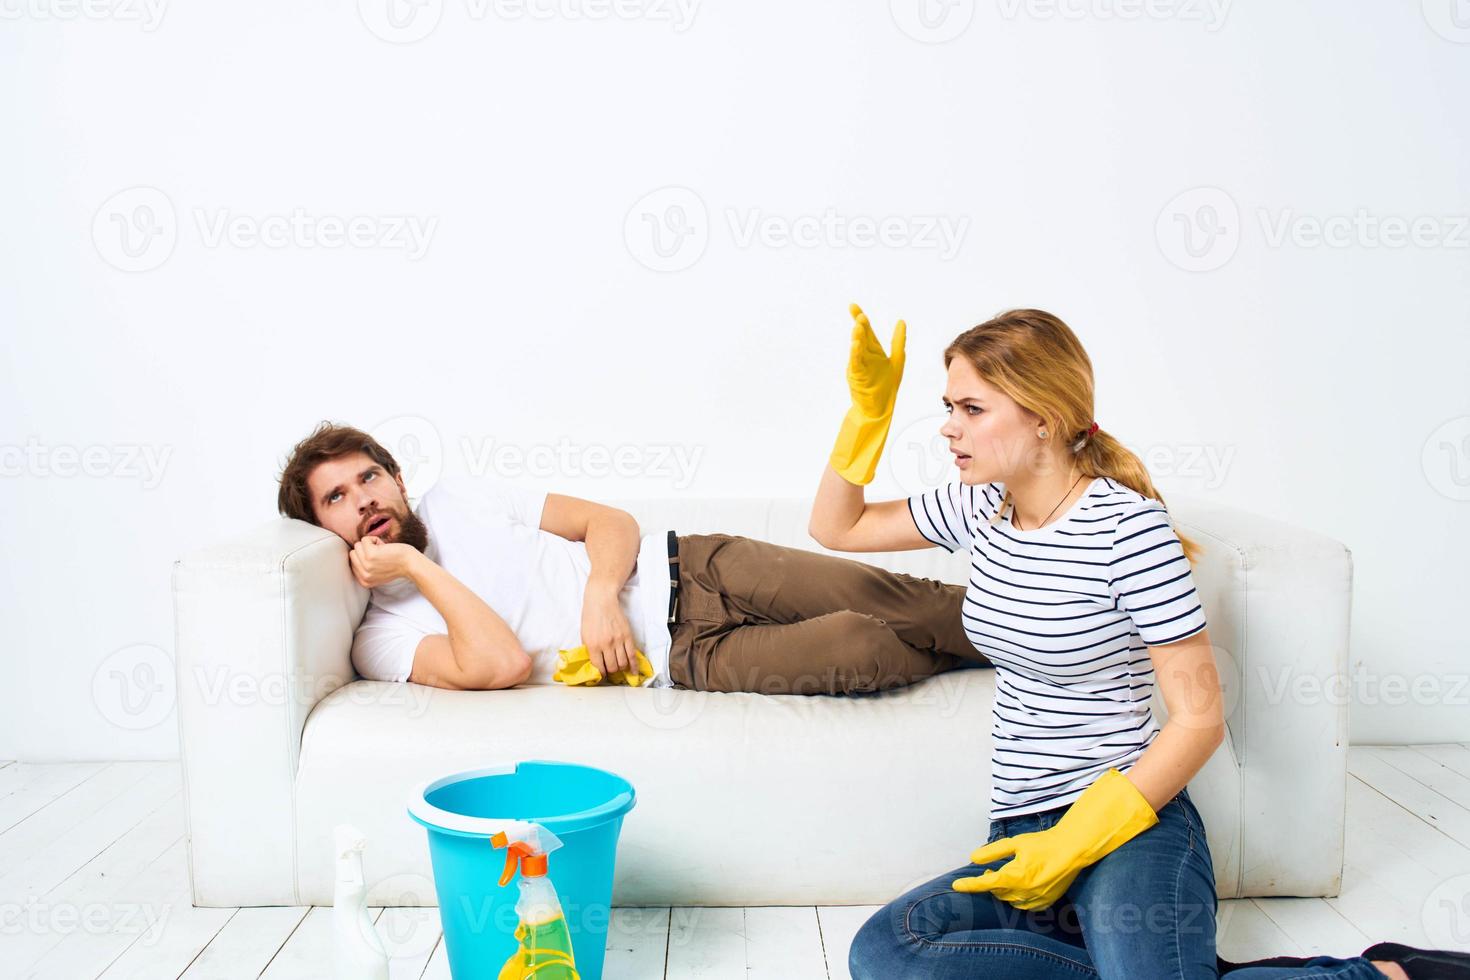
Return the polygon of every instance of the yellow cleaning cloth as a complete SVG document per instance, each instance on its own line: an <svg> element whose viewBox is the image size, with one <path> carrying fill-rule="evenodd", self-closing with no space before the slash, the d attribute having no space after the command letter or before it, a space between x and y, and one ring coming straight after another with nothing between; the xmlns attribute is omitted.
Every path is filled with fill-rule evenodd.
<svg viewBox="0 0 1470 980"><path fill-rule="evenodd" d="M558 650L558 666L552 680L574 686L592 686L608 682L638 687L653 679L654 671L650 662L642 652L635 649L638 672L623 670L614 671L606 679L590 661L586 645L567 650Z"/></svg>

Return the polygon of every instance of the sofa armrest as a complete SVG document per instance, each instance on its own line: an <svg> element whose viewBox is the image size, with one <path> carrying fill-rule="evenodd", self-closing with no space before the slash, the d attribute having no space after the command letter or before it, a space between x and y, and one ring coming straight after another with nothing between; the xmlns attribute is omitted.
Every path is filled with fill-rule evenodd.
<svg viewBox="0 0 1470 980"><path fill-rule="evenodd" d="M322 697L355 678L350 656L352 638L370 595L351 575L345 543L335 534L304 522L281 518L174 562L173 574L179 739L188 827L188 857L194 905L298 904L294 783L306 716Z"/></svg>
<svg viewBox="0 0 1470 980"><path fill-rule="evenodd" d="M1195 573L1210 614L1210 632L1226 695L1227 727L1240 778L1239 849L1232 855L1239 863L1240 895L1338 895L1343 865L1348 737L1347 677L1352 588L1352 557L1345 544L1312 531L1201 499L1182 498L1169 506L1179 531L1205 547Z"/></svg>

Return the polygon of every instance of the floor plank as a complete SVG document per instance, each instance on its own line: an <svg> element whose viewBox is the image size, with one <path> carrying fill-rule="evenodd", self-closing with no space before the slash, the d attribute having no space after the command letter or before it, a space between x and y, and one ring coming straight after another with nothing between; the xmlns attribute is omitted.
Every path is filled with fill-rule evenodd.
<svg viewBox="0 0 1470 980"><path fill-rule="evenodd" d="M1358 829L1360 838L1348 851L1350 857L1363 861L1371 861L1382 854L1400 855L1432 873L1470 871L1470 848L1445 834L1436 826L1428 822L1401 801L1354 776L1348 780L1347 828Z"/></svg>
<svg viewBox="0 0 1470 980"><path fill-rule="evenodd" d="M640 980L664 975L666 953L669 941L670 911L668 907L614 908L610 918L604 968L604 980Z"/></svg>
<svg viewBox="0 0 1470 980"><path fill-rule="evenodd" d="M827 973L816 909L812 907L754 907L745 909L746 961L746 975L753 980L784 980L803 977L827 979Z"/></svg>
<svg viewBox="0 0 1470 980"><path fill-rule="evenodd" d="M743 980L746 974L745 910L741 908L699 907L685 907L671 910L666 972L666 980Z"/></svg>
<svg viewBox="0 0 1470 980"><path fill-rule="evenodd" d="M1430 744L1409 746L1413 749L1464 776L1470 777L1470 745L1450 744Z"/></svg>
<svg viewBox="0 0 1470 980"><path fill-rule="evenodd" d="M384 909L376 921L376 929L385 949L389 956L390 980L419 980L442 934L439 911L436 907L394 907Z"/></svg>
<svg viewBox="0 0 1470 980"><path fill-rule="evenodd" d="M226 908L197 908L192 906L186 890L179 890L171 904L171 913L157 928L146 933L128 947L100 976L97 980L153 980L178 977L203 951L238 911Z"/></svg>
<svg viewBox="0 0 1470 980"><path fill-rule="evenodd" d="M1430 946L1418 910L1422 904L1421 900L1410 901L1396 897L1388 887L1384 877L1354 864L1347 864L1344 870L1343 894L1328 900L1371 941L1392 941L1420 947Z"/></svg>
<svg viewBox="0 0 1470 980"><path fill-rule="evenodd" d="M98 977L133 944L146 938L149 943L156 943L163 934L171 917L188 902L184 888L187 864L183 840L179 839L167 852L130 880L121 884L114 893L115 901L108 907L111 914L105 931L88 929L73 931L38 961L27 976L28 980L74 980Z"/></svg>
<svg viewBox="0 0 1470 980"><path fill-rule="evenodd" d="M162 903L139 904L138 897L126 890L129 884L159 859L183 836L182 798L175 796L50 890L29 900L17 913L24 925L7 936L5 961L18 968L35 963L77 930L144 929L147 922L163 915Z"/></svg>
<svg viewBox="0 0 1470 980"><path fill-rule="evenodd" d="M258 977L309 911L306 907L277 906L239 909L199 955L180 976L179 980L247 980Z"/></svg>
<svg viewBox="0 0 1470 980"><path fill-rule="evenodd" d="M1305 956L1304 951L1251 899L1220 900L1217 915L1217 951L1221 957L1234 962L1240 962L1274 956Z"/></svg>
<svg viewBox="0 0 1470 980"><path fill-rule="evenodd" d="M827 973L830 980L850 980L848 961L852 940L858 930L882 906L830 906L817 909Z"/></svg>
<svg viewBox="0 0 1470 980"><path fill-rule="evenodd" d="M291 934L261 975L262 980L321 980L325 970L330 971L332 952L332 907L313 907ZM376 921L382 910L370 910L370 916Z"/></svg>
<svg viewBox="0 0 1470 980"><path fill-rule="evenodd" d="M1347 851L1343 895L1330 899L1357 927L1375 941L1388 940L1424 947L1463 948L1470 931L1470 901L1458 902L1470 888L1470 850L1356 776L1349 779L1346 829ZM1448 909L1444 904L1447 897L1453 903Z"/></svg>
<svg viewBox="0 0 1470 980"><path fill-rule="evenodd" d="M50 770L62 770L67 769L99 771L110 763L104 762L39 763L25 763L5 762L0 764L0 797L19 790L32 781L41 777Z"/></svg>
<svg viewBox="0 0 1470 980"><path fill-rule="evenodd" d="M1385 757L1368 747L1354 747L1349 750L1349 772L1420 818L1463 845L1470 846L1470 811L1419 780L1386 761Z"/></svg>
<svg viewBox="0 0 1470 980"><path fill-rule="evenodd" d="M440 940L433 951L422 977L422 980L452 980L447 955L447 950L441 934Z"/></svg>
<svg viewBox="0 0 1470 980"><path fill-rule="evenodd" d="M107 767L107 763L81 763L15 766L11 764L0 770L0 835Z"/></svg>
<svg viewBox="0 0 1470 980"><path fill-rule="evenodd" d="M1384 746L1380 747L1366 747L1367 751L1419 782L1431 790L1454 802L1462 808L1470 809L1470 776L1465 775L1424 753L1407 746Z"/></svg>
<svg viewBox="0 0 1470 980"><path fill-rule="evenodd" d="M1291 897L1264 897L1251 900L1308 956L1325 955L1343 958L1356 955L1374 941L1343 915L1339 908L1321 898Z"/></svg>
<svg viewBox="0 0 1470 980"><path fill-rule="evenodd" d="M112 764L0 835L0 869L8 869L52 844L129 792L135 792L139 784L151 779L159 779L171 769L176 775L178 768L176 764L147 762L129 763Z"/></svg>
<svg viewBox="0 0 1470 980"><path fill-rule="evenodd" d="M82 818L65 832L42 847L18 856L14 864L5 863L5 873L0 876L0 902L24 904L33 897L46 894L180 792L180 777L176 766L151 764L152 768L140 771L135 783L105 805ZM183 834L182 820L177 823L177 833ZM44 819L45 809L31 819ZM9 840L9 832L0 841Z"/></svg>

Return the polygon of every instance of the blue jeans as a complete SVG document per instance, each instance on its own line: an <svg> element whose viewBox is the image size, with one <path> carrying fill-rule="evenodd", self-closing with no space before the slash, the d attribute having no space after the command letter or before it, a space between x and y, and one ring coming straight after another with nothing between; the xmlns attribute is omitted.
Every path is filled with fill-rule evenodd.
<svg viewBox="0 0 1470 980"><path fill-rule="evenodd" d="M1216 956L1216 897L1214 872L1201 817L1184 789L1158 811L1159 822L1079 873L1059 901L1045 910L1022 911L987 893L960 893L950 888L953 880L1003 866L1010 858L982 865L968 864L912 889L878 911L860 928L850 948L849 967L853 980L949 980L955 978L1154 980L1216 980L1222 967ZM1363 956L1341 959L1322 956L1302 959L1293 966L1247 966L1227 972L1228 980L1287 980L1328 977L1380 980L1384 976ZM1053 827L1068 807L992 821L988 841Z"/></svg>

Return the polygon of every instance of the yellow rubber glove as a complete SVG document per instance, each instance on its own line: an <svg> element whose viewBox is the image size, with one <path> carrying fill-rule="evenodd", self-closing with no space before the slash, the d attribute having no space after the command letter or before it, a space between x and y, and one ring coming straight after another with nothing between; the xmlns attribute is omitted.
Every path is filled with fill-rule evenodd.
<svg viewBox="0 0 1470 980"><path fill-rule="evenodd" d="M558 651L558 665L552 680L574 686L591 686L601 684L605 680L613 684L624 684L635 687L640 686L653 678L654 671L650 662L642 652L635 649L637 671L621 670L613 671L606 679L591 661L586 646L582 645L572 649Z"/></svg>
<svg viewBox="0 0 1470 980"><path fill-rule="evenodd" d="M978 876L955 879L953 890L970 893L987 892L1015 907L1028 910L1043 909L1055 903L1081 871L1159 822L1156 812L1130 780L1114 767L1093 782L1069 807L1058 822L1049 829L1000 838L973 851L970 862L983 865L1014 854L1011 862Z"/></svg>
<svg viewBox="0 0 1470 980"><path fill-rule="evenodd" d="M897 323L891 341L892 355L886 354L874 333L867 317L855 303L849 308L854 320L847 376L852 403L845 417L830 458L831 465L847 482L863 485L872 481L889 429L905 360L906 323L901 319Z"/></svg>

